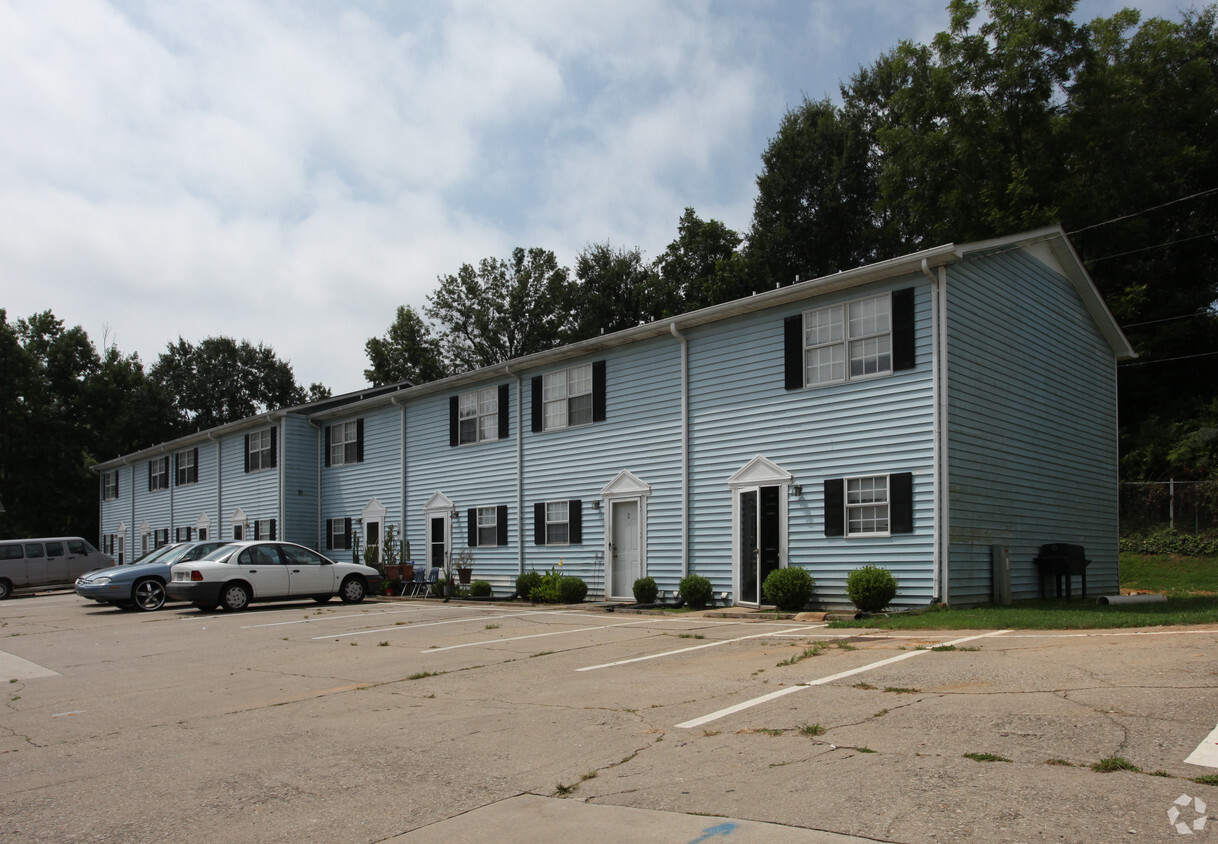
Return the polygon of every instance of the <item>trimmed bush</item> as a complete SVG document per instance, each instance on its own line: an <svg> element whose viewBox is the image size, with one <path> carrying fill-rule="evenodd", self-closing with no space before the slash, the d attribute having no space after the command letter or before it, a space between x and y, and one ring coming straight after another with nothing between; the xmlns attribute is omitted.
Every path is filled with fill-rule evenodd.
<svg viewBox="0 0 1218 844"><path fill-rule="evenodd" d="M764 580L762 586L764 597L775 604L780 611L789 612L798 612L804 608L812 596L814 585L814 580L806 569L796 566L775 569Z"/></svg>
<svg viewBox="0 0 1218 844"><path fill-rule="evenodd" d="M541 585L543 578L542 574L534 570L530 570L519 575L516 579L515 585L517 594L519 598L527 600L531 599L533 590Z"/></svg>
<svg viewBox="0 0 1218 844"><path fill-rule="evenodd" d="M847 580L847 594L851 601L863 612L879 612L889 605L898 590L898 581L888 569L869 564L852 571Z"/></svg>
<svg viewBox="0 0 1218 844"><path fill-rule="evenodd" d="M711 599L712 593L712 586L708 579L700 575L692 574L681 579L679 583L679 592L686 605L694 609L700 609L706 606Z"/></svg>
<svg viewBox="0 0 1218 844"><path fill-rule="evenodd" d="M644 577L636 580L633 585L632 589L636 602L642 604L651 604L655 603L658 592L658 588L655 581L652 577Z"/></svg>
<svg viewBox="0 0 1218 844"><path fill-rule="evenodd" d="M587 595L588 589L587 585L581 578L569 576L563 576L559 581L560 602L566 604L573 604L582 603Z"/></svg>
<svg viewBox="0 0 1218 844"><path fill-rule="evenodd" d="M482 580L475 580L470 584L469 591L471 597L492 597L492 586L488 581Z"/></svg>

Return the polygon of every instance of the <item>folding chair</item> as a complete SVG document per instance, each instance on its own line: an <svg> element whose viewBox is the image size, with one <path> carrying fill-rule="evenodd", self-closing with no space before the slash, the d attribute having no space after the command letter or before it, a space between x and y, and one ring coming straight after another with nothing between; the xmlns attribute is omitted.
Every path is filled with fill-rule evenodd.
<svg viewBox="0 0 1218 844"><path fill-rule="evenodd" d="M418 565L414 570L412 579L409 585L411 597L418 597L421 588L426 585L426 581L428 574L428 569Z"/></svg>

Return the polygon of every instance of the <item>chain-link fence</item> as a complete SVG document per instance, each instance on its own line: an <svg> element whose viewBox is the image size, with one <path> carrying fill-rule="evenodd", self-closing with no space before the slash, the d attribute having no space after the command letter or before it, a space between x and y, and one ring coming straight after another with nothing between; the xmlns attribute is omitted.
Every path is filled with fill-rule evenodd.
<svg viewBox="0 0 1218 844"><path fill-rule="evenodd" d="M1215 486L1213 482L1202 482L1169 480L1162 482L1120 482L1120 530L1122 536L1142 534L1162 529L1171 529L1181 533L1208 534L1218 532L1218 507L1216 503Z"/></svg>

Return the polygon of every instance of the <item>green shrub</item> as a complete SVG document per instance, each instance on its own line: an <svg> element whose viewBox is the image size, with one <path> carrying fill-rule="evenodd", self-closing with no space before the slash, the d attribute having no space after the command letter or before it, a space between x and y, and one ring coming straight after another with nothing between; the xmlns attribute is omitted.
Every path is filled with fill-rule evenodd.
<svg viewBox="0 0 1218 844"><path fill-rule="evenodd" d="M636 580L633 585L633 594L637 603L644 604L651 604L655 603L658 592L658 588L655 581L652 577L644 577Z"/></svg>
<svg viewBox="0 0 1218 844"><path fill-rule="evenodd" d="M530 570L519 575L516 579L515 585L518 597L522 599L531 599L533 590L541 584L543 578L542 574L534 570Z"/></svg>
<svg viewBox="0 0 1218 844"><path fill-rule="evenodd" d="M587 595L588 589L587 585L581 578L569 576L562 576L559 581L560 602L566 604L573 604L582 603Z"/></svg>
<svg viewBox="0 0 1218 844"><path fill-rule="evenodd" d="M1143 535L1135 536L1124 536L1120 538L1119 549L1123 552L1141 554L1173 554L1204 557L1218 556L1218 538L1202 535L1179 533L1166 527Z"/></svg>
<svg viewBox="0 0 1218 844"><path fill-rule="evenodd" d="M851 601L863 612L879 612L889 605L898 590L898 581L888 569L869 564L852 571L847 580L847 594Z"/></svg>
<svg viewBox="0 0 1218 844"><path fill-rule="evenodd" d="M797 566L775 569L764 580L762 585L764 597L775 604L780 611L795 612L802 610L813 594L814 580L806 569Z"/></svg>
<svg viewBox="0 0 1218 844"><path fill-rule="evenodd" d="M492 597L492 586L488 581L482 580L475 580L470 585L469 590L471 597Z"/></svg>
<svg viewBox="0 0 1218 844"><path fill-rule="evenodd" d="M701 609L711 600L712 588L710 581L703 576L692 574L681 579L679 583L679 592L686 605L695 609Z"/></svg>

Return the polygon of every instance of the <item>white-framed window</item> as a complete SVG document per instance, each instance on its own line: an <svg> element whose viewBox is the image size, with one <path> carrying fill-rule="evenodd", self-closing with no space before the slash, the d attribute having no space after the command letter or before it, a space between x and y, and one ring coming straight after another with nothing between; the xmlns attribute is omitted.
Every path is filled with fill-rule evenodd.
<svg viewBox="0 0 1218 844"><path fill-rule="evenodd" d="M463 394L459 398L458 441L461 445L498 439L499 391L496 386Z"/></svg>
<svg viewBox="0 0 1218 844"><path fill-rule="evenodd" d="M155 530L154 539L155 547L159 548L169 543L169 529L167 528Z"/></svg>
<svg viewBox="0 0 1218 844"><path fill-rule="evenodd" d="M893 371L892 346L892 311L891 294L886 294L805 312L803 316L805 380L806 386L839 382L887 374Z"/></svg>
<svg viewBox="0 0 1218 844"><path fill-rule="evenodd" d="M329 530L330 542L329 548L333 550L350 550L351 546L351 536L347 529L348 519L344 518L334 518L328 520L330 528Z"/></svg>
<svg viewBox="0 0 1218 844"><path fill-rule="evenodd" d="M149 460L149 491L168 489L169 485L169 460L168 455Z"/></svg>
<svg viewBox="0 0 1218 844"><path fill-rule="evenodd" d="M272 433L270 428L249 434L248 439L248 471L257 471L274 467L272 448Z"/></svg>
<svg viewBox="0 0 1218 844"><path fill-rule="evenodd" d="M152 538L151 534L143 534L141 537L141 556L145 555L152 550Z"/></svg>
<svg viewBox="0 0 1218 844"><path fill-rule="evenodd" d="M593 421L593 367L591 363L544 374L543 380L543 408L544 430L553 430L589 424Z"/></svg>
<svg viewBox="0 0 1218 844"><path fill-rule="evenodd" d="M547 545L565 545L570 544L569 502L565 501L545 503L545 515L546 519L545 536Z"/></svg>
<svg viewBox="0 0 1218 844"><path fill-rule="evenodd" d="M329 426L329 460L331 466L339 466L358 462L358 421L350 421Z"/></svg>
<svg viewBox="0 0 1218 844"><path fill-rule="evenodd" d="M103 472L103 499L108 501L118 499L118 474L117 470Z"/></svg>
<svg viewBox="0 0 1218 844"><path fill-rule="evenodd" d="M175 453L176 477L176 485L181 486L198 482L198 449L190 449Z"/></svg>
<svg viewBox="0 0 1218 844"><path fill-rule="evenodd" d="M477 541L478 547L493 547L498 545L498 507L477 507Z"/></svg>
<svg viewBox="0 0 1218 844"><path fill-rule="evenodd" d="M259 519L254 521L254 534L253 538L256 540L276 540L275 519L266 519Z"/></svg>
<svg viewBox="0 0 1218 844"><path fill-rule="evenodd" d="M175 542L188 542L192 540L193 528L191 527L179 527L175 529Z"/></svg>
<svg viewBox="0 0 1218 844"><path fill-rule="evenodd" d="M105 534L102 538L102 552L113 557L115 554L115 541L116 535L112 534Z"/></svg>
<svg viewBox="0 0 1218 844"><path fill-rule="evenodd" d="M846 536L873 535L890 535L889 504L889 477L885 475L867 477L847 478L845 492Z"/></svg>

